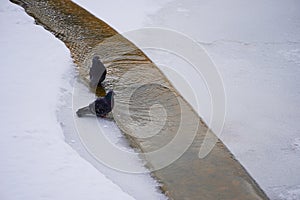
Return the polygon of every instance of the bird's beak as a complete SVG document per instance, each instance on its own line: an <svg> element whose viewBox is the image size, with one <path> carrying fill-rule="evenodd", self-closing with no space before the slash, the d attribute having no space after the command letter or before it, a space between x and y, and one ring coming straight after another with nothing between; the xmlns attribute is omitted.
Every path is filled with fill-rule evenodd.
<svg viewBox="0 0 300 200"><path fill-rule="evenodd" d="M92 114L93 114L90 109L89 106L88 106L78 109L76 113L78 117L81 117L85 115Z"/></svg>

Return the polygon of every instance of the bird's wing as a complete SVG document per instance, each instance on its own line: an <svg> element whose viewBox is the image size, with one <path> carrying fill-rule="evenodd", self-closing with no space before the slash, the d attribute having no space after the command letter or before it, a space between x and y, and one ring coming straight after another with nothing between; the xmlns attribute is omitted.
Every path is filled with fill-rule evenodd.
<svg viewBox="0 0 300 200"><path fill-rule="evenodd" d="M103 64L100 60L96 59L93 59L92 66L90 69L90 72L89 73L90 77L96 77L100 79L100 78L102 75L106 70L105 66Z"/></svg>
<svg viewBox="0 0 300 200"><path fill-rule="evenodd" d="M109 103L108 105L108 102L103 98L99 99L97 99L95 103L95 108L96 114L100 116L105 115L111 111L111 107Z"/></svg>

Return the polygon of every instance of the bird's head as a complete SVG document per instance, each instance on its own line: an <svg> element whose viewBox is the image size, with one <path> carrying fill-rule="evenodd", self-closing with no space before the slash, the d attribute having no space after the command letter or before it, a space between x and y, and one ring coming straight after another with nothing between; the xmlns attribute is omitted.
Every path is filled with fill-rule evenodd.
<svg viewBox="0 0 300 200"><path fill-rule="evenodd" d="M93 62L95 60L99 60L101 58L98 56L94 56L93 58Z"/></svg>
<svg viewBox="0 0 300 200"><path fill-rule="evenodd" d="M109 90L107 94L106 95L107 98L113 98L111 97L115 96L115 92L113 90Z"/></svg>

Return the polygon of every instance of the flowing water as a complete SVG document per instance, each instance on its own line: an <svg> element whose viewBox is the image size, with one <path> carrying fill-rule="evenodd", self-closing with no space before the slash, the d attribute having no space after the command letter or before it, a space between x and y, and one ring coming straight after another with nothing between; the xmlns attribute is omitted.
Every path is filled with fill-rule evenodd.
<svg viewBox="0 0 300 200"><path fill-rule="evenodd" d="M81 80L88 86L89 79L88 75L92 57L98 55L108 70L107 77L104 83L104 88L93 91L102 97L107 89L113 89L116 93L113 117L117 125L127 137L133 147L137 148L147 163L147 167L152 171L154 177L162 183L162 191L171 199L183 200L188 199L244 199L269 199L219 139L210 153L204 159L199 159L198 154L205 136L212 139L216 137L190 106L173 87L161 72L144 53L133 44L105 23L69 0L14 0L12 1L24 7L27 13L35 18L37 23L43 26L66 44L70 50L74 61L77 65Z"/></svg>

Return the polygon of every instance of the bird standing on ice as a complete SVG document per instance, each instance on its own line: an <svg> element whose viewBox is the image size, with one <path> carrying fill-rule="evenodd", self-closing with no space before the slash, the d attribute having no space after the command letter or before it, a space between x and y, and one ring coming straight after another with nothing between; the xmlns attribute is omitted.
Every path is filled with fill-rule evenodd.
<svg viewBox="0 0 300 200"><path fill-rule="evenodd" d="M106 117L107 114L112 111L114 104L114 96L115 94L111 89L106 95L105 97L101 97L97 98L94 102L85 107L79 109L76 113L78 117L83 117L81 116L92 114L90 115L95 115L98 117Z"/></svg>

